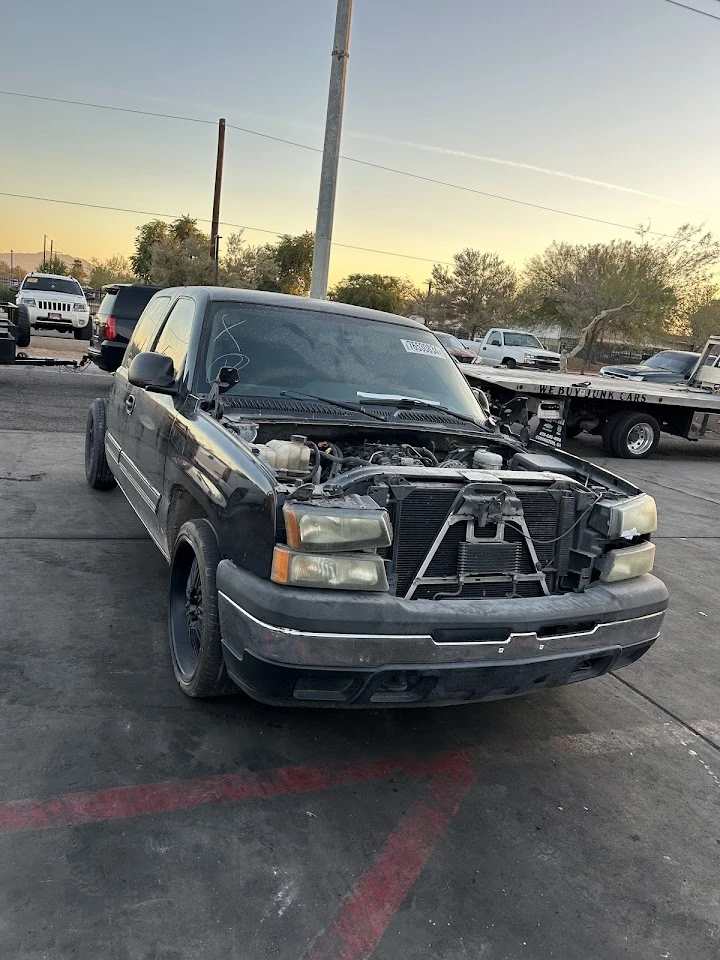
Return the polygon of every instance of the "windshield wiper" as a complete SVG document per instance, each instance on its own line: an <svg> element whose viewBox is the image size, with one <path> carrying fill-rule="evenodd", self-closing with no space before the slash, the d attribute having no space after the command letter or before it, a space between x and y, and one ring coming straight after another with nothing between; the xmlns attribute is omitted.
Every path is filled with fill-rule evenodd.
<svg viewBox="0 0 720 960"><path fill-rule="evenodd" d="M281 390L279 395L301 400L304 399L309 399L330 404L336 407L348 410L353 412L360 413L364 416L386 423L388 422L384 417L364 410L361 404L336 400L330 398L301 391L293 391Z"/></svg>
<svg viewBox="0 0 720 960"><path fill-rule="evenodd" d="M358 396L367 397L375 405L391 405L404 408L420 407L444 413L483 429L490 429L487 423L479 421L474 418L451 409L438 402L421 398L390 395L363 394L359 391Z"/></svg>

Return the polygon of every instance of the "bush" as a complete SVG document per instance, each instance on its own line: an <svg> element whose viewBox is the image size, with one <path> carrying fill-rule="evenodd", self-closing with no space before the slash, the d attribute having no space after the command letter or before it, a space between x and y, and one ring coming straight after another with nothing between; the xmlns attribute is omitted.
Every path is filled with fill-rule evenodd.
<svg viewBox="0 0 720 960"><path fill-rule="evenodd" d="M15 303L16 293L11 287L5 284L0 284L0 304L7 303Z"/></svg>

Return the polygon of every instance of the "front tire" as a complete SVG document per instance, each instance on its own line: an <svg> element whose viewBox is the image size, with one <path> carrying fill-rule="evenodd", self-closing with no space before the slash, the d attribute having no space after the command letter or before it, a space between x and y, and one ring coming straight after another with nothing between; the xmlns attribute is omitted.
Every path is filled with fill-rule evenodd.
<svg viewBox="0 0 720 960"><path fill-rule="evenodd" d="M79 328L73 328L73 334L75 339L89 341L91 338L92 326L90 321L83 327Z"/></svg>
<svg viewBox="0 0 720 960"><path fill-rule="evenodd" d="M30 317L28 309L23 303L17 306L16 317L16 322L18 331L16 343L18 347L23 348L29 346L31 338L31 328Z"/></svg>
<svg viewBox="0 0 720 960"><path fill-rule="evenodd" d="M517 363L515 359L511 357L503 359L503 363L507 369L514 369L517 367Z"/></svg>
<svg viewBox="0 0 720 960"><path fill-rule="evenodd" d="M86 427L85 450L85 470L87 482L94 490L112 490L117 484L108 464L105 449L106 419L107 401L98 397L92 403L89 410Z"/></svg>
<svg viewBox="0 0 720 960"><path fill-rule="evenodd" d="M169 610L169 641L174 674L182 692L192 698L206 698L237 692L236 687L228 677L222 651L217 595L216 573L221 557L213 528L206 519L187 521L181 528L176 538L171 567Z"/></svg>

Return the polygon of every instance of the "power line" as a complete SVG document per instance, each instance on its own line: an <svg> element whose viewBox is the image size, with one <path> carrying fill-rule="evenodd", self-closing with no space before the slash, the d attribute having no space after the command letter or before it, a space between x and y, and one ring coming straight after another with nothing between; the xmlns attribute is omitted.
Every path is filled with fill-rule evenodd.
<svg viewBox="0 0 720 960"><path fill-rule="evenodd" d="M172 220L178 219L181 215L147 211L54 198L20 194L0 191L0 196L13 198L81 207L85 208L127 213L143 216ZM372 248L368 248L344 243L333 242L333 246L365 252L431 263L452 266L450 262L429 258ZM286 235L287 231L278 231L225 221L219 221L222 225L250 231L280 236ZM194 217L197 222L208 223L212 222L208 218Z"/></svg>
<svg viewBox="0 0 720 960"><path fill-rule="evenodd" d="M345 155L341 155L341 159L359 165L428 183L526 207L599 224L637 232L637 226L603 219L493 193L475 188L430 177ZM0 90L0 95L82 106L148 116L210 125L215 126L215 121L86 102L21 93L13 91ZM322 149L289 139L278 137L248 128L228 123L228 128L254 136L317 153L322 153ZM648 234L665 238L672 235L647 229Z"/></svg>
<svg viewBox="0 0 720 960"><path fill-rule="evenodd" d="M666 2L689 11L720 21L720 16L714 15L706 11L678 2L678 0L664 0Z"/></svg>

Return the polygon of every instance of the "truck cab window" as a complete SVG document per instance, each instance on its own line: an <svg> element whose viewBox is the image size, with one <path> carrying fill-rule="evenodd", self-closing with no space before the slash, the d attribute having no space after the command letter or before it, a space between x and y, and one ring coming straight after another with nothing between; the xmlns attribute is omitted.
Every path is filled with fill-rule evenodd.
<svg viewBox="0 0 720 960"><path fill-rule="evenodd" d="M136 355L149 349L170 303L170 297L159 297L151 302L143 312L138 321L127 349L124 360L123 365L127 367Z"/></svg>
<svg viewBox="0 0 720 960"><path fill-rule="evenodd" d="M165 323L153 351L163 354L172 358L176 374L181 371L186 357L188 344L196 307L195 302L191 299L182 297L178 299Z"/></svg>

